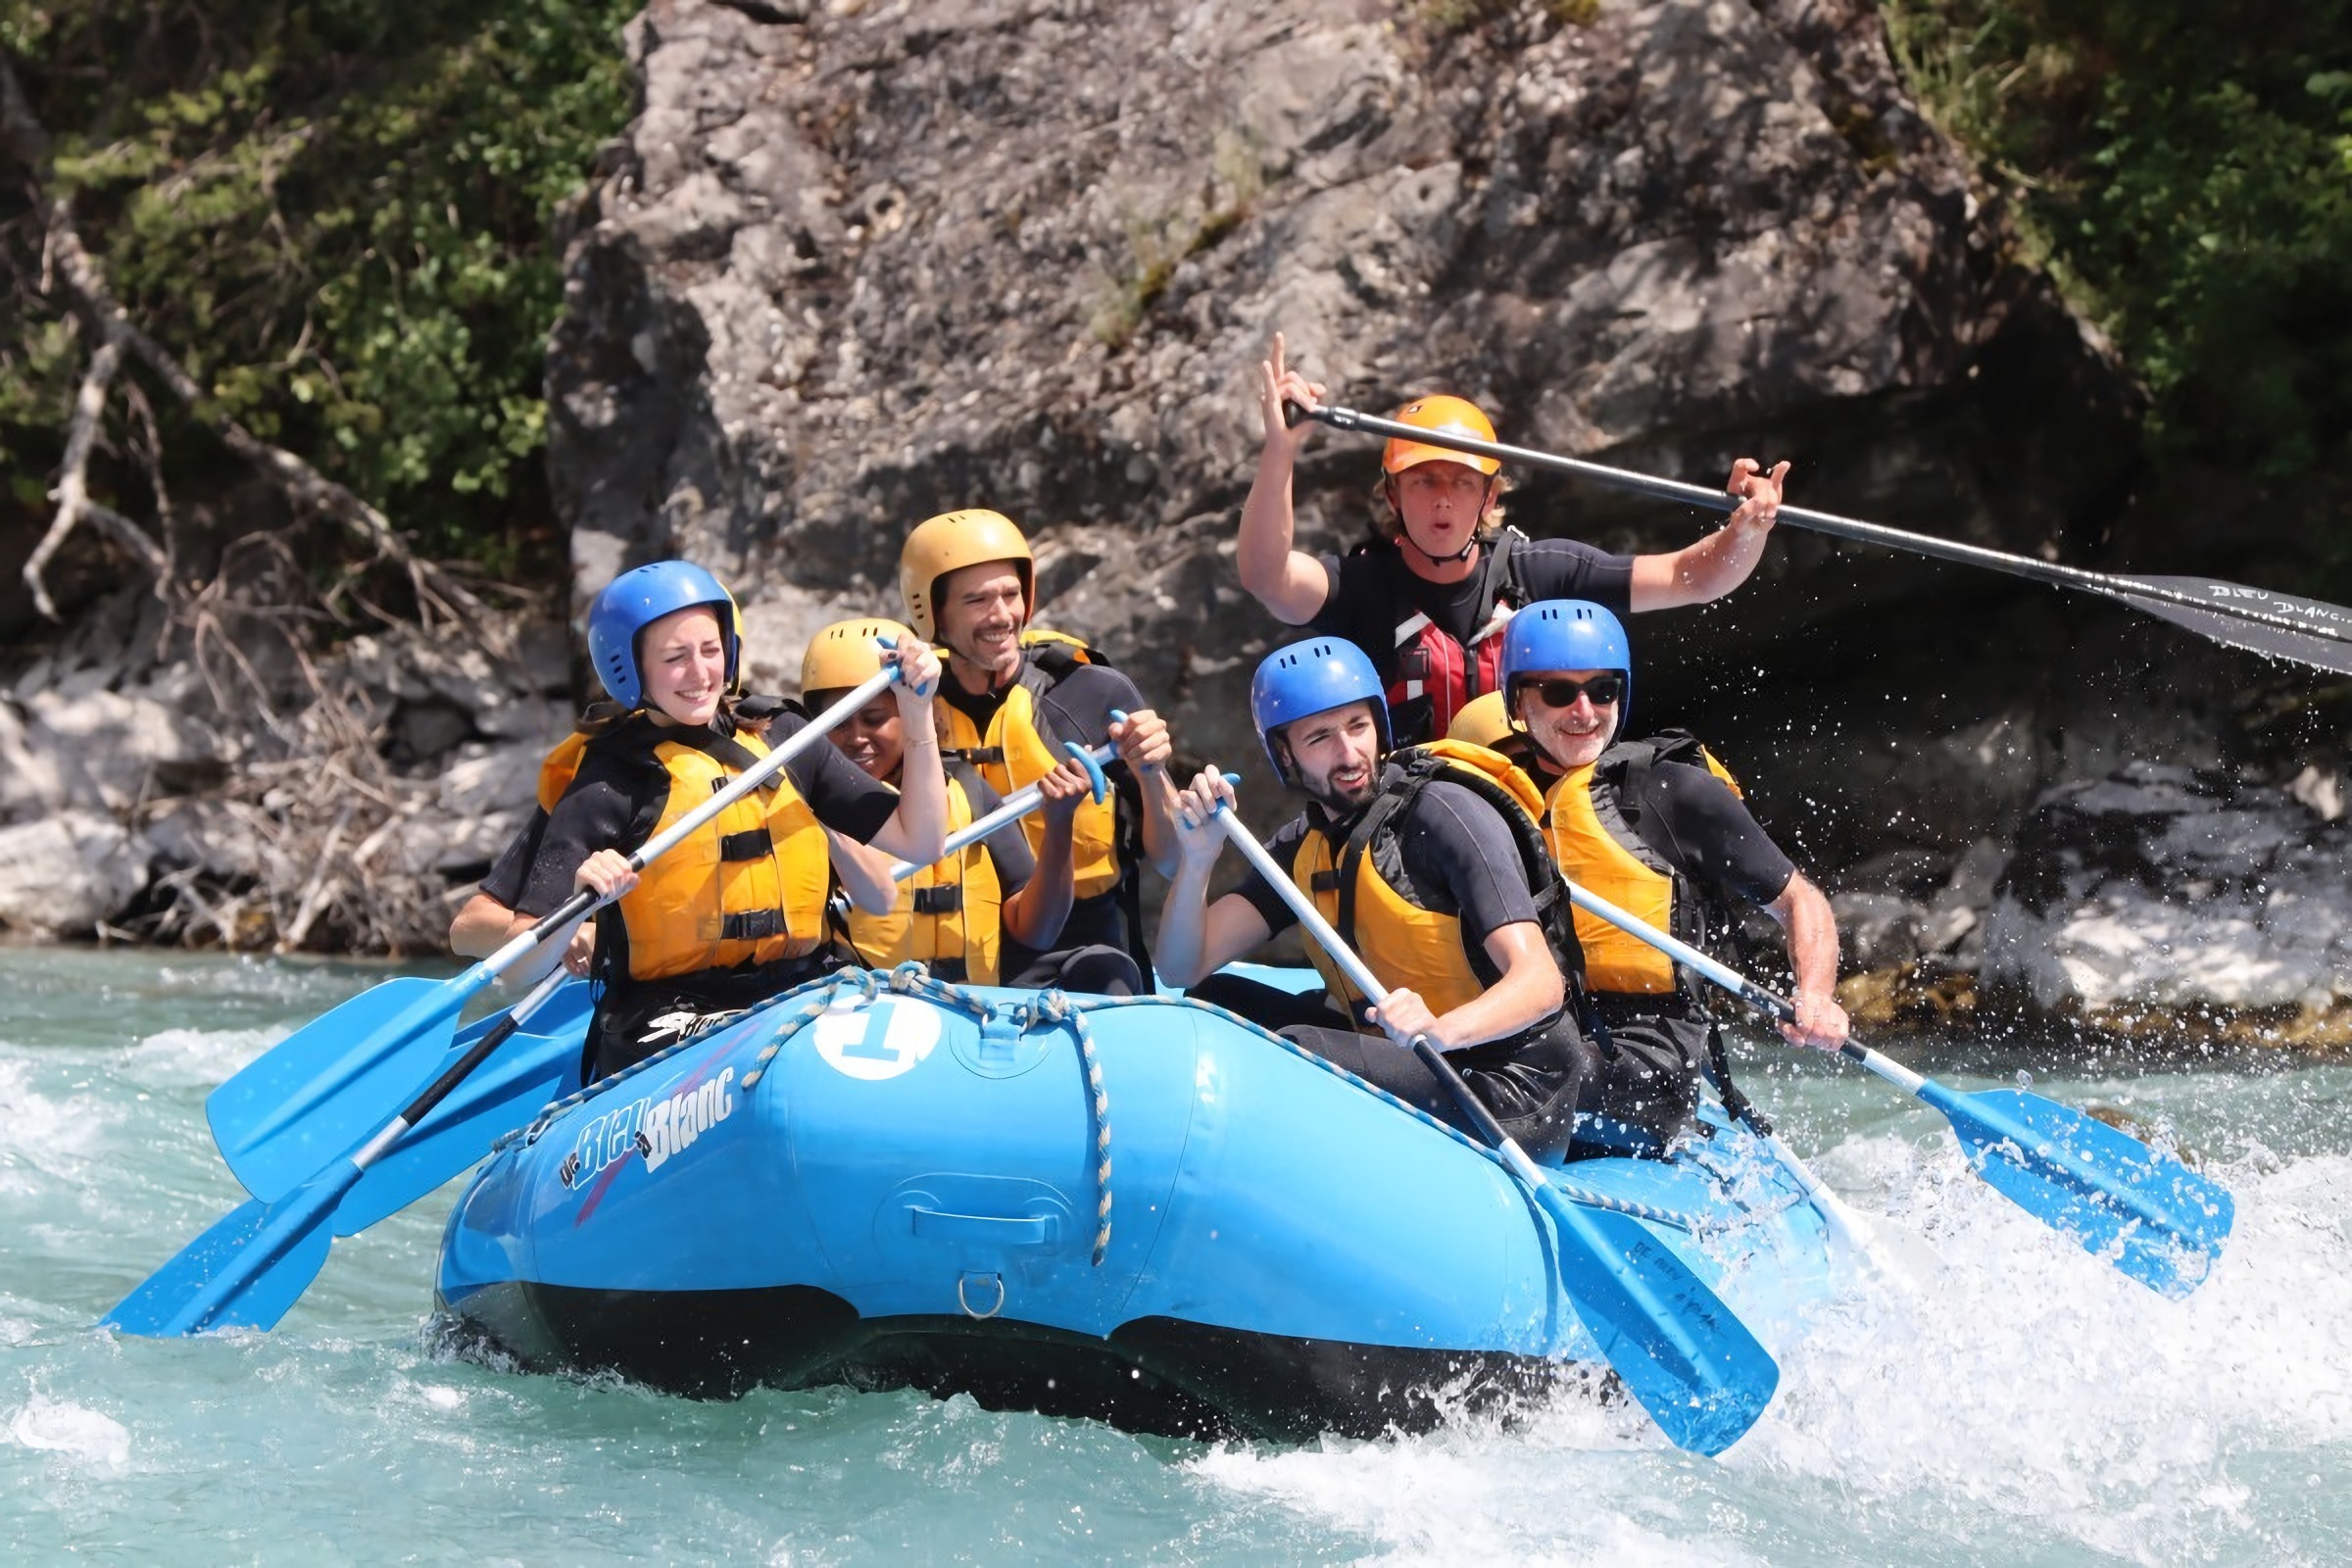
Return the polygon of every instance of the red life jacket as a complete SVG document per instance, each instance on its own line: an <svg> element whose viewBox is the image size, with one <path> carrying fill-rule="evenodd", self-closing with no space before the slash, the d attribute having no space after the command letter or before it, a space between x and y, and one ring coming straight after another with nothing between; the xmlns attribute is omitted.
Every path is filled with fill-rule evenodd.
<svg viewBox="0 0 2352 1568"><path fill-rule="evenodd" d="M1416 610L1396 624L1391 648L1373 653L1386 686L1395 745L1417 744L1446 736L1456 713L1474 698L1498 688L1503 645L1502 632L1512 613L1528 600L1510 560L1524 536L1505 526L1484 543L1476 574L1479 584L1477 603L1486 607L1467 644L1455 639ZM1396 564L1397 572L1409 572L1400 556Z"/></svg>

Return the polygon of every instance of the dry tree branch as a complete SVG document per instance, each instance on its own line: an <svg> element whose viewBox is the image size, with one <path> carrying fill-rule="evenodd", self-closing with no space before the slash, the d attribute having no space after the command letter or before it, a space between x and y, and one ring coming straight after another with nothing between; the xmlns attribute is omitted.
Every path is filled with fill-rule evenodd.
<svg viewBox="0 0 2352 1568"><path fill-rule="evenodd" d="M88 463L101 435L108 392L122 365L122 345L112 340L103 342L92 355L74 404L69 435L57 486L48 493L59 505L51 525L24 564L23 575L41 613L52 621L61 618L47 592L44 569L77 524L85 518L100 525L109 536L127 546L156 578L159 596L167 592L169 564L162 549L129 519L90 498L87 485Z"/></svg>
<svg viewBox="0 0 2352 1568"><path fill-rule="evenodd" d="M260 439L216 406L176 357L132 321L113 293L98 260L85 249L74 220L71 200L52 193L48 136L31 112L7 57L0 53L0 139L29 172L32 201L44 224L44 285L62 284L74 309L99 338L100 350L134 356L233 453L270 476L296 506L337 521L368 548L374 561L394 564L410 578L424 619L478 628L488 616L484 606L463 583L435 564L413 555L396 529L378 510L291 452ZM100 408L120 364L109 364L103 376L85 376L79 405L94 395ZM46 613L56 619L35 563L27 562L25 580ZM51 528L60 543L74 523L62 507L60 520ZM145 558L160 561L163 555L149 540ZM82 514L98 518L85 500Z"/></svg>
<svg viewBox="0 0 2352 1568"><path fill-rule="evenodd" d="M160 937L284 950L320 942L397 952L435 948L448 921L448 892L415 827L432 808L432 781L398 776L382 754L388 718L364 686L313 660L320 622L347 623L354 609L405 636L456 625L498 658L508 652L485 641L499 624L464 574L418 559L386 517L365 500L231 417L173 353L131 318L77 228L71 192L55 182L47 133L33 115L5 54L0 54L0 160L24 165L29 225L38 224L41 291L78 325L90 346L53 496L59 511L24 572L42 612L58 618L42 577L74 527L87 524L122 542L155 574L168 616L185 631L189 654L219 711L245 714L249 747L225 787L204 798L255 861L171 869L153 884L161 905L139 919ZM268 476L302 518L322 515L365 545L322 588L285 532L268 529L234 539L203 582L179 576L164 446L149 389L160 386L236 456ZM90 461L109 439L109 411L120 398L129 415L116 429L152 485L154 533L89 496ZM397 616L370 596L385 564L406 576L415 611ZM288 360L314 351L308 318Z"/></svg>

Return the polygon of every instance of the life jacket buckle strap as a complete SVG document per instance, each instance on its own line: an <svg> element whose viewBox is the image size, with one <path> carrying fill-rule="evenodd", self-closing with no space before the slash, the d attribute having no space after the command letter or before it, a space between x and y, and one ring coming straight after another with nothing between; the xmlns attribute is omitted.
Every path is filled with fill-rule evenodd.
<svg viewBox="0 0 2352 1568"><path fill-rule="evenodd" d="M784 935L786 930L782 913L774 908L725 914L722 922L721 939L730 942L755 942Z"/></svg>
<svg viewBox="0 0 2352 1568"><path fill-rule="evenodd" d="M764 826L722 835L719 842L720 861L730 863L767 858L773 853L773 842L769 827Z"/></svg>
<svg viewBox="0 0 2352 1568"><path fill-rule="evenodd" d="M932 915L952 913L961 909L963 906L963 891L960 885L920 887L912 891L911 909L915 914Z"/></svg>

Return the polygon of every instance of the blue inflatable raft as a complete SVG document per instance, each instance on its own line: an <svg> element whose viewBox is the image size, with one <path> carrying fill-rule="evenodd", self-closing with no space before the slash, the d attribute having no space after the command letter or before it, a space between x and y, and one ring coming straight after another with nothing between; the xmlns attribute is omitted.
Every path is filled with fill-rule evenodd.
<svg viewBox="0 0 2352 1568"><path fill-rule="evenodd" d="M989 1405L1098 1417L1138 1432L1280 1438L1424 1429L1453 1405L1475 1406L1599 1370L1599 1356L1561 1289L1551 1220L1488 1149L1226 1012L1172 998L1112 1000L946 986L909 967L892 976L857 971L797 991L556 1104L497 1146L449 1218L436 1298L465 1339L538 1371L609 1372L697 1396L829 1384L968 1393ZM1672 1160L1584 1159L1547 1173L1572 1201L1629 1213L1709 1283L1768 1346L1788 1343L1801 1307L1831 1287L1830 1226L1758 1139L1710 1110L1704 1131Z"/></svg>

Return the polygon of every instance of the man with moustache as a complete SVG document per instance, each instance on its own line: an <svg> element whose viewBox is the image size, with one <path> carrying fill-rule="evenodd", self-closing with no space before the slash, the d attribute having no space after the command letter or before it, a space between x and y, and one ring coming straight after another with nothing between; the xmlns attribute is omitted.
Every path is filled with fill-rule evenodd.
<svg viewBox="0 0 2352 1568"><path fill-rule="evenodd" d="M1178 865L1162 909L1156 952L1162 976L1198 1000L1230 1007L1446 1121L1461 1120L1450 1094L1408 1047L1417 1035L1431 1039L1513 1138L1540 1159L1566 1152L1589 1056L1562 979L1558 890L1534 826L1503 789L1482 785L1475 771L1451 766L1439 747L1389 755L1388 714L1380 678L1363 652L1348 640L1324 636L1279 649L1260 664L1251 687L1252 718L1279 776L1310 799L1305 812L1273 835L1267 849L1389 991L1386 1002L1374 1007L1322 952L1313 953L1328 991L1305 998L1213 971L1260 947L1297 918L1280 894L1252 869L1235 890L1209 903L1206 884L1225 838L1210 817L1233 803L1231 784L1212 766L1177 796Z"/></svg>
<svg viewBox="0 0 2352 1568"><path fill-rule="evenodd" d="M1072 820L1074 899L1054 952L1037 953L1006 934L1003 984L1124 995L1149 989L1152 968L1142 936L1140 871L1147 858L1167 875L1175 865L1175 839L1160 774L1171 754L1166 723L1148 708L1133 682L1069 640L1030 633L1036 601L1033 555L1021 530L999 512L971 509L932 516L909 533L901 553L901 586L912 629L942 649L946 672L939 708L947 758L970 762L1000 794L1009 795L1054 771L1065 759L1064 743L1117 746L1108 800L1081 802ZM1023 824L1034 849L1041 848L1047 825L1035 814Z"/></svg>

